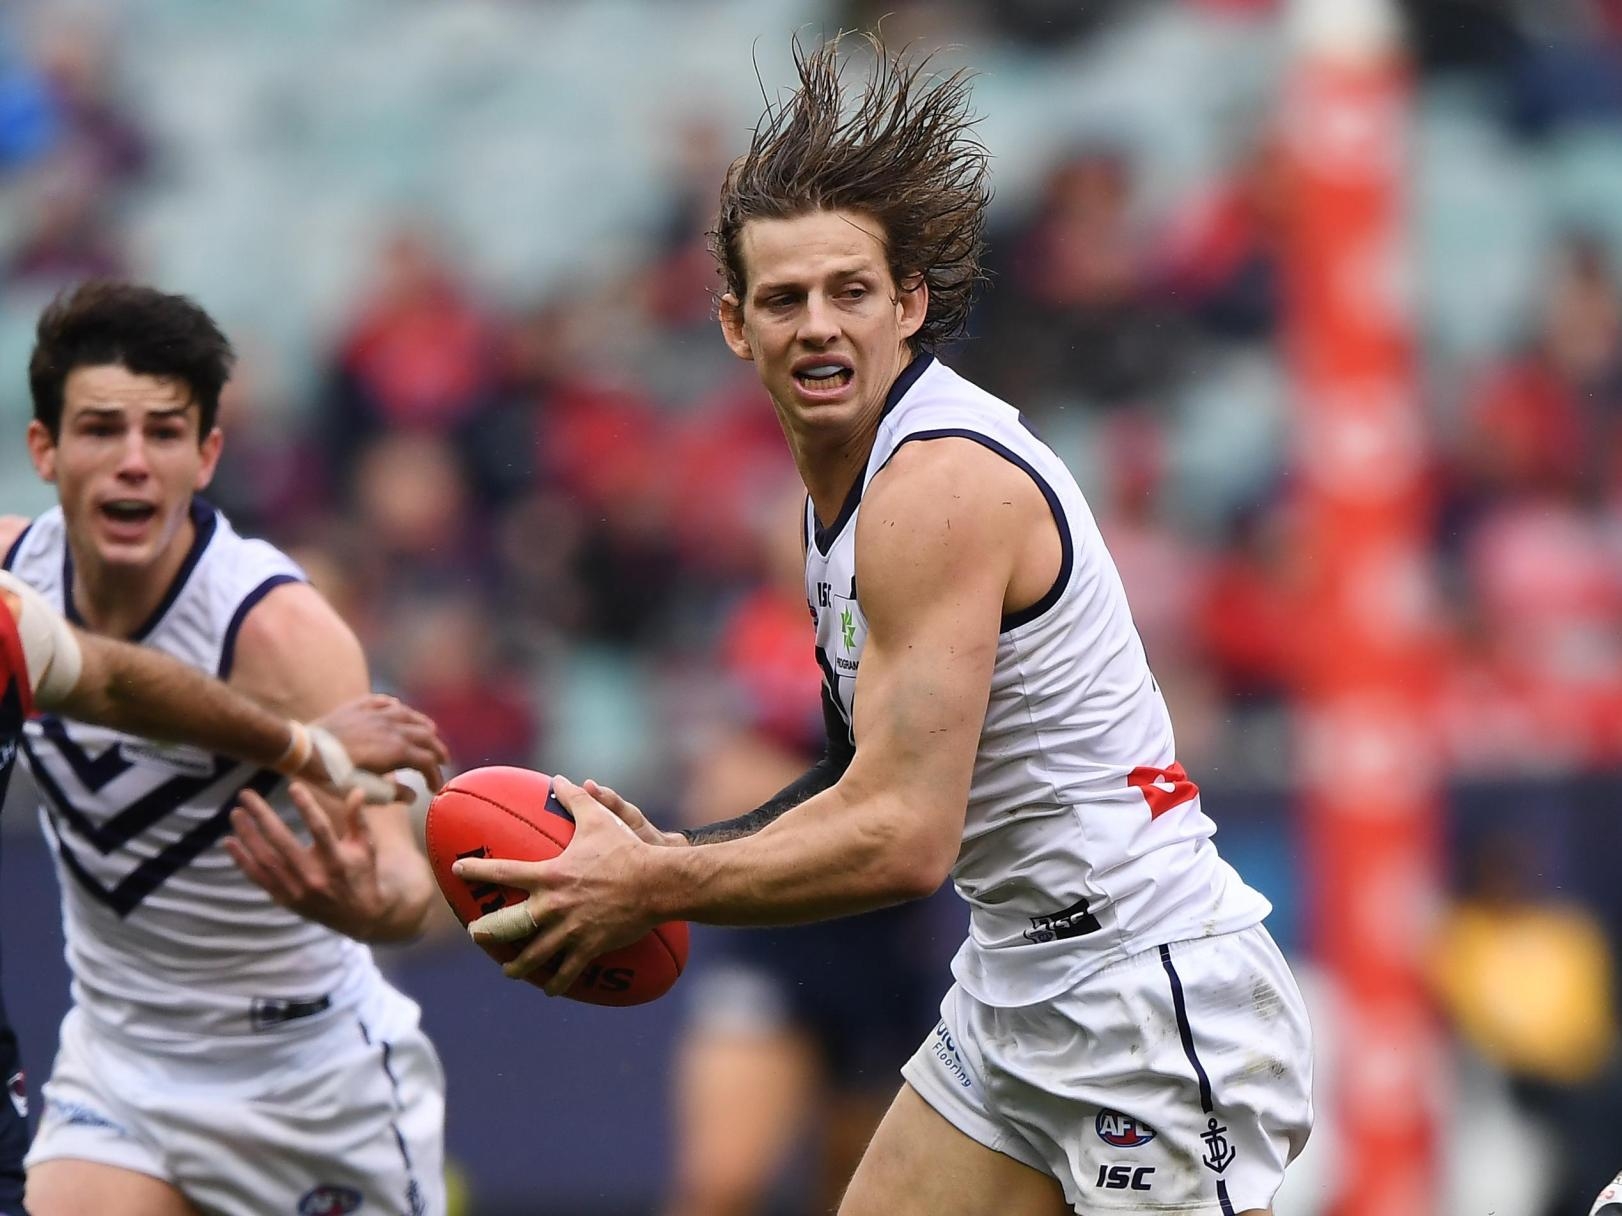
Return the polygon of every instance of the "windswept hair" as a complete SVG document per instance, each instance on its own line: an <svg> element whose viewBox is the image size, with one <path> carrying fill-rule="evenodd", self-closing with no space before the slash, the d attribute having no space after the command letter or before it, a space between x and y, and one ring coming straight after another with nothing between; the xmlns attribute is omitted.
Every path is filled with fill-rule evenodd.
<svg viewBox="0 0 1622 1216"><path fill-rule="evenodd" d="M120 365L134 374L181 382L199 408L199 441L215 427L221 393L236 359L231 345L212 318L191 299L138 284L112 280L90 280L59 296L42 312L28 369L35 418L45 425L54 440L60 437L66 379L77 367Z"/></svg>
<svg viewBox="0 0 1622 1216"><path fill-rule="evenodd" d="M839 36L806 53L796 38L793 55L800 83L787 102L767 105L746 153L731 164L721 193L718 221L710 243L729 291L742 301L746 287L741 245L742 230L750 220L791 218L819 210L846 210L870 216L883 225L890 270L900 290L914 289L920 279L930 291L927 315L912 342L918 350L929 350L962 334L976 287L985 278L981 265L988 198L988 153L973 130L977 120L969 108L969 72L961 70L933 81L926 77L929 56L910 64L867 37L877 61L860 94L848 98L843 86Z"/></svg>

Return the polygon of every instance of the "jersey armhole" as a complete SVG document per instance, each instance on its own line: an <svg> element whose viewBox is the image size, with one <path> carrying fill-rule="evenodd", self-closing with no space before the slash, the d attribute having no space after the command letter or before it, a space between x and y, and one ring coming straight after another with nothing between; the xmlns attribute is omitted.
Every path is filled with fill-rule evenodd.
<svg viewBox="0 0 1622 1216"><path fill-rule="evenodd" d="M30 520L14 540L5 553L3 561L0 561L0 567L8 571L12 569L25 541L35 524L35 520Z"/></svg>
<svg viewBox="0 0 1622 1216"><path fill-rule="evenodd" d="M265 578L249 592L238 605L228 624L222 641L216 676L222 681L227 681L233 669L237 639L247 615L272 591L285 584L303 582L300 578L290 573L283 572Z"/></svg>
<svg viewBox="0 0 1622 1216"><path fill-rule="evenodd" d="M1061 544L1061 565L1053 583L1045 594L1027 608L1002 616L1000 632L1005 633L1036 620L1048 611L1059 601L1070 582L1074 566L1074 542L1063 506L1054 488L1029 461L1005 445L985 434L966 428L941 428L910 433L899 439L886 461L893 459L895 452L909 442L948 438L968 439L985 447L1020 469L1034 482L1046 501L1059 533Z"/></svg>

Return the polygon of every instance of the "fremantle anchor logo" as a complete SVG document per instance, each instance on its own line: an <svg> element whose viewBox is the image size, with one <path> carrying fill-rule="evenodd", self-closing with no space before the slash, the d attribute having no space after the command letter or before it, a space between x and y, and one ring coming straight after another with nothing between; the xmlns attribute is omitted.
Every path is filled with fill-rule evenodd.
<svg viewBox="0 0 1622 1216"><path fill-rule="evenodd" d="M1207 1130L1200 1134L1206 1146L1206 1153L1202 1159L1203 1164L1217 1173L1225 1171L1235 1158L1236 1152L1226 1138L1227 1128L1214 1116L1209 1119Z"/></svg>

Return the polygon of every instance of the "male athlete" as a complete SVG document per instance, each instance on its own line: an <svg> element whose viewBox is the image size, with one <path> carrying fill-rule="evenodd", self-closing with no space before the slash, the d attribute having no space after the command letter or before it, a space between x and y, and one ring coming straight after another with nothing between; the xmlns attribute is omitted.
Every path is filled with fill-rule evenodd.
<svg viewBox="0 0 1622 1216"><path fill-rule="evenodd" d="M196 1213L442 1213L443 1079L435 1053L418 1027L418 1007L383 981L364 942L405 939L418 930L434 885L399 805L373 806L330 822L303 786L287 793L278 775L195 749L158 745L47 715L29 724L23 745L58 861L74 991L28 1164L28 1206L35 1216L192 1216ZM223 441L214 421L233 352L211 318L188 299L129 284L90 283L53 303L41 317L29 372L34 411L27 438L37 472L57 487L60 507L0 534L4 563L85 631L140 642L191 664L288 717L309 719L368 691L366 664L354 636L280 551L237 535L225 518L195 495L210 481ZM291 829L301 816L311 829L308 844Z"/></svg>
<svg viewBox="0 0 1622 1216"><path fill-rule="evenodd" d="M409 765L433 774L446 756L429 720L386 697L365 697L327 715L317 727L282 719L213 679L159 652L82 633L69 626L35 591L9 573L0 571L0 800L2 804L25 721L35 708L145 736L181 740L207 751L229 753L335 791L393 796L389 782L378 783L371 774ZM23 1216L24 1154L27 1145L25 1093L16 1040L0 1004L0 1066L15 1100L0 1106L0 1216Z"/></svg>
<svg viewBox="0 0 1622 1216"><path fill-rule="evenodd" d="M904 1081L840 1207L847 1216L1047 1216L1067 1210L1263 1214L1310 1128L1309 1031L1299 991L1261 922L1270 906L1217 856L1195 785L1177 762L1167 709L1151 675L1117 575L1075 480L1011 407L959 377L929 352L961 328L976 280L986 197L986 151L972 136L962 75L934 84L885 53L855 107L843 104L837 43L797 58L801 86L783 107L771 107L723 185L715 244L727 285L719 318L728 346L758 368L809 494L805 518L806 582L831 720L825 760L754 813L680 838L660 832L608 788L559 784L577 826L570 848L550 863L468 860L457 867L467 878L529 889L528 901L473 925L476 936L532 938L508 972L556 964L549 992L568 986L590 958L669 918L751 926L823 919L926 896L950 873L972 912L938 1024L903 1070Z"/></svg>

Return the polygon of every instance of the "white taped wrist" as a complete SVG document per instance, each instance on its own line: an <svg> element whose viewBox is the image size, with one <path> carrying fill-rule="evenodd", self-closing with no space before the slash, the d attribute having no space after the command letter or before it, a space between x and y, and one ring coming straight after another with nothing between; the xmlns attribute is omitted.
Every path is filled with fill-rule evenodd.
<svg viewBox="0 0 1622 1216"><path fill-rule="evenodd" d="M285 776L293 777L301 775L311 756L313 744L311 730L298 720L289 720L287 724L290 732L290 739L287 747L272 767L275 771Z"/></svg>
<svg viewBox="0 0 1622 1216"><path fill-rule="evenodd" d="M396 784L409 784L401 774L410 773L426 789L419 776L408 769L390 776L380 775L356 766L339 739L323 727L312 725L307 727L314 758L319 761L328 784L344 795L358 788L367 804L388 804L399 799Z"/></svg>

